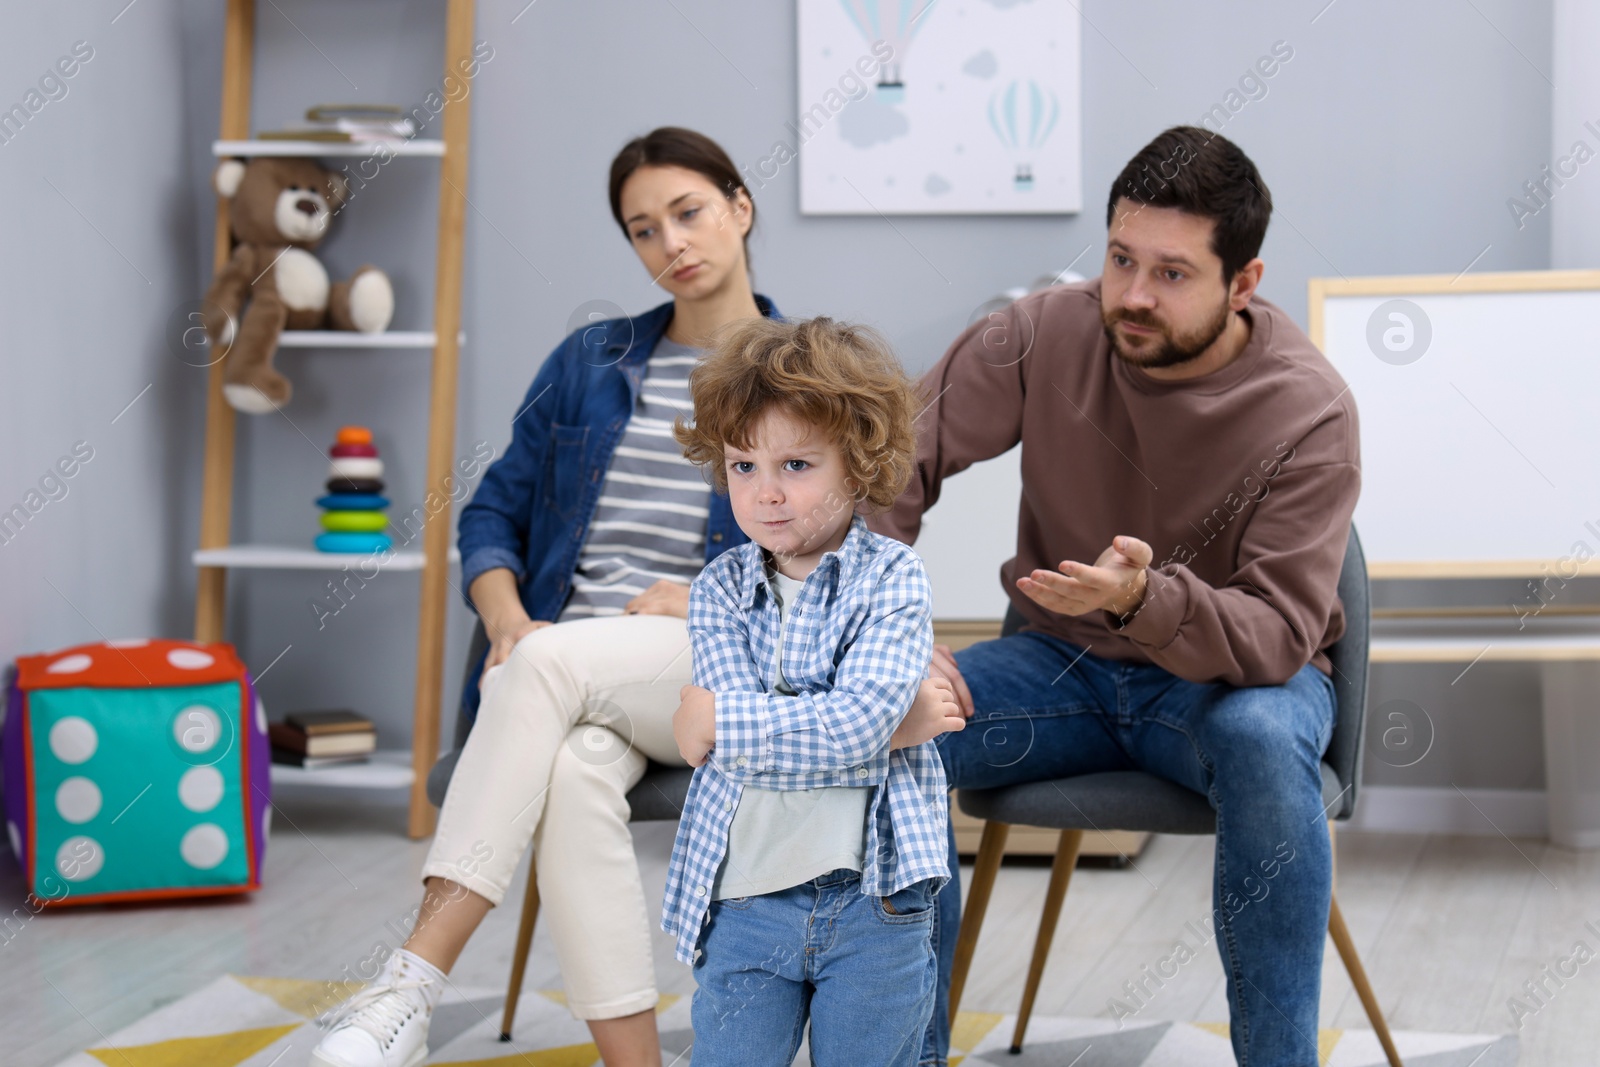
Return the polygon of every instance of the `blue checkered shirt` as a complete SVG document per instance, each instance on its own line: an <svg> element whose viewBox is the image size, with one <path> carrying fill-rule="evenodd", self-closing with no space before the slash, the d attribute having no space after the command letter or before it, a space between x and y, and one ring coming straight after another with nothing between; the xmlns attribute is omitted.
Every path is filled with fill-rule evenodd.
<svg viewBox="0 0 1600 1067"><path fill-rule="evenodd" d="M802 790L838 786L872 786L866 818L861 892L885 896L925 879L947 880L947 784L935 743L889 751L890 740L927 674L932 648L931 590L922 559L908 545L869 531L858 514L840 548L824 555L791 604L787 635L783 643L783 678L799 695L785 696L772 691L781 615L767 582L763 549L753 541L728 550L707 565L691 586L688 621L695 684L715 693L715 744L708 760L693 775L668 870L661 927L677 938L676 958L692 964L735 810L746 784L774 790Z"/></svg>

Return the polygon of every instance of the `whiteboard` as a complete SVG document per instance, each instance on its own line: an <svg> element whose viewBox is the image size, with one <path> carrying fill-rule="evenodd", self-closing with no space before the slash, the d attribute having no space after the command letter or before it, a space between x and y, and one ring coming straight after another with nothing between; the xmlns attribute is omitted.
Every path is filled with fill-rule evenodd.
<svg viewBox="0 0 1600 1067"><path fill-rule="evenodd" d="M1540 575L1547 566L1570 578L1575 571L1600 572L1600 270L1311 280L1309 306L1310 334L1348 384L1359 412L1363 483L1355 516L1374 577L1470 577Z"/></svg>

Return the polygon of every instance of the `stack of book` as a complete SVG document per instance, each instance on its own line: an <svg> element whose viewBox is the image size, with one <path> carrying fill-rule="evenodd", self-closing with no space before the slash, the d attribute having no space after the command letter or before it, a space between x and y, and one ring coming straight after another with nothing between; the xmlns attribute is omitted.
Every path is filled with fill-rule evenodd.
<svg viewBox="0 0 1600 1067"><path fill-rule="evenodd" d="M307 126L260 132L256 136L263 140L296 140L369 143L408 140L416 134L416 126L399 106L376 104L372 105L316 105L306 112Z"/></svg>
<svg viewBox="0 0 1600 1067"><path fill-rule="evenodd" d="M376 747L375 727L370 720L350 710L300 711L288 715L284 721L268 724L273 762L310 769L353 763L365 762Z"/></svg>

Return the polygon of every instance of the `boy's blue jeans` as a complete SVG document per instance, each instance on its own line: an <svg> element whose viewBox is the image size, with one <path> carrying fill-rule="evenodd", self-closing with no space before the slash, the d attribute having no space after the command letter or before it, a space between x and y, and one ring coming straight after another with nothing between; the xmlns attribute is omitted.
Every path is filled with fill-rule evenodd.
<svg viewBox="0 0 1600 1067"><path fill-rule="evenodd" d="M954 788L983 788L1114 770L1137 769L1177 782L1207 797L1218 815L1212 915L1196 917L1195 925L1214 935L1225 973L1234 1053L1241 1067L1312 1067L1316 1064L1320 973L1331 895L1331 848L1321 794L1320 760L1332 735L1335 683L1309 663L1283 685L1244 687L1187 682L1154 665L1109 661L1050 635L1030 631L976 644L954 655L972 695L975 713L964 730L937 739L948 778ZM958 877L952 877L938 897L933 943L939 959L939 990L919 1064L945 1065L949 1045L948 992L961 912ZM1159 985L1132 973L1135 990L1107 987L1108 1017L1124 1018L1160 1001ZM1147 931L1142 936L1179 938L1185 930ZM958 876L953 830L950 838L952 874Z"/></svg>
<svg viewBox="0 0 1600 1067"><path fill-rule="evenodd" d="M935 997L937 965L931 943L934 896L931 881L918 882L886 898L861 894L859 872L840 869L780 892L712 902L693 969L697 984L691 1007L694 1067L790 1067L797 1054L807 1019L811 1018L810 1055L816 1067L913 1067Z"/></svg>

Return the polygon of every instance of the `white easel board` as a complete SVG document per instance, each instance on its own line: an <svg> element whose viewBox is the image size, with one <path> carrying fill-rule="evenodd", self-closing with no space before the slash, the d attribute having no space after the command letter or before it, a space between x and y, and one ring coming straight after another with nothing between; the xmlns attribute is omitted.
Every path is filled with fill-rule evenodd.
<svg viewBox="0 0 1600 1067"><path fill-rule="evenodd" d="M1600 573L1600 323L1600 271L1534 272L1310 280L1308 304L1310 335L1350 386L1361 425L1362 491L1355 515L1373 577L1454 577L1541 576L1545 567L1570 578L1575 572Z"/></svg>

